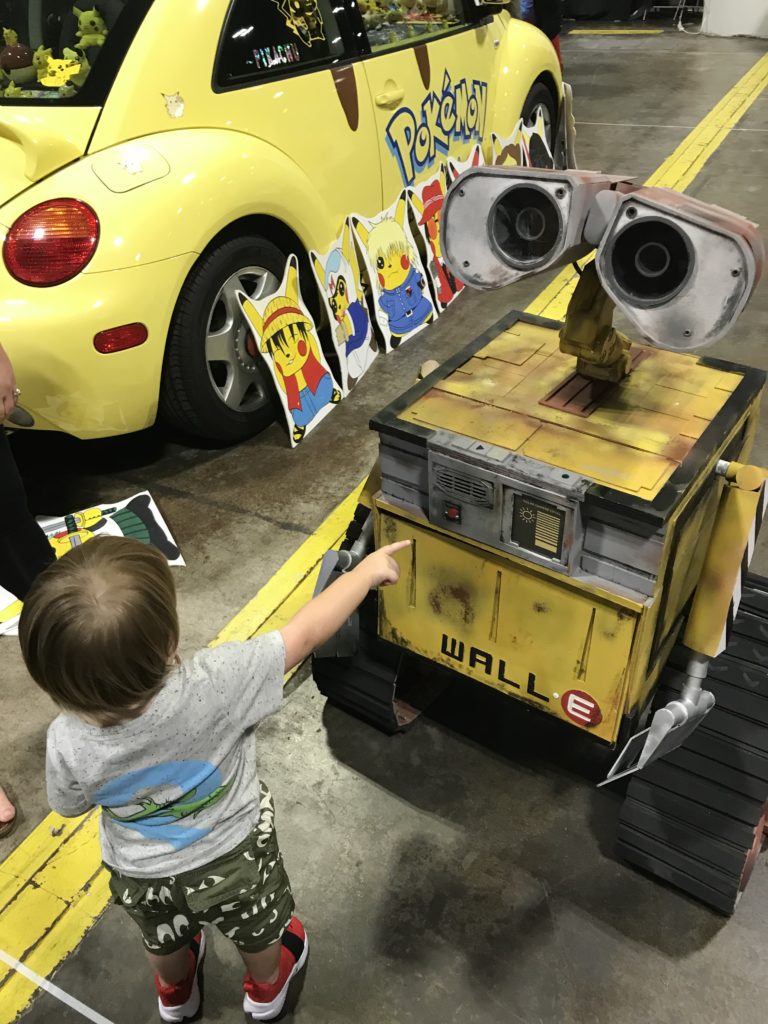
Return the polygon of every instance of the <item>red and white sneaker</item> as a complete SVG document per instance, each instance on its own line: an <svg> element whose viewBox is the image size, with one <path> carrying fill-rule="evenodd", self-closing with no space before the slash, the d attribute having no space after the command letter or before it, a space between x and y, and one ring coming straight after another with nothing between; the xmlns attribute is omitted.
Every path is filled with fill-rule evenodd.
<svg viewBox="0 0 768 1024"><path fill-rule="evenodd" d="M245 994L243 1004L244 1011L248 1018L255 1021L267 1021L276 1019L282 1011L286 1000L291 980L298 974L305 965L308 953L308 940L302 922L294 915L282 938L281 958L278 976L273 984L258 984L247 975L243 984Z"/></svg>
<svg viewBox="0 0 768 1024"><path fill-rule="evenodd" d="M194 1019L199 1012L201 1004L202 972L206 945L204 932L201 930L190 943L189 962L189 973L184 982L176 985L163 985L158 975L155 975L155 985L158 995L158 1009L162 1021L177 1024Z"/></svg>

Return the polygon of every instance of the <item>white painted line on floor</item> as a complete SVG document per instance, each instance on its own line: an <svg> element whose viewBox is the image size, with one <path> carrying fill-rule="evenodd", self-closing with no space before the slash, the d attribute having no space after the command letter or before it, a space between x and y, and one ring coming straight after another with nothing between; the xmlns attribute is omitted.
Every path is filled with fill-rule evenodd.
<svg viewBox="0 0 768 1024"><path fill-rule="evenodd" d="M18 960L10 956L0 949L0 960L13 970L22 975L28 980L95 1024L112 1024L114 1023L90 1008L58 987L28 968Z"/></svg>

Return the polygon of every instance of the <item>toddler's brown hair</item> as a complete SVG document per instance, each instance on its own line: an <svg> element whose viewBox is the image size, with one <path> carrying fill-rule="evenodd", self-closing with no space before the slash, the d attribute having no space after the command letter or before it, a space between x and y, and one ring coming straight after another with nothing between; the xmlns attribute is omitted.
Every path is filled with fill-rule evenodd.
<svg viewBox="0 0 768 1024"><path fill-rule="evenodd" d="M72 549L40 574L25 600L18 629L23 657L32 678L62 709L79 714L105 727L139 716L162 686L178 647L179 631L174 580L166 559L156 548L127 537L97 537Z"/></svg>

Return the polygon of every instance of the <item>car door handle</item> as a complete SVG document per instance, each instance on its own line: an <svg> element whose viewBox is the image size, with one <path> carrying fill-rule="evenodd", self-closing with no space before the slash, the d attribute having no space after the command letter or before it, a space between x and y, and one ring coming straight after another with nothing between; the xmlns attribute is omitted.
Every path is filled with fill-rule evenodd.
<svg viewBox="0 0 768 1024"><path fill-rule="evenodd" d="M375 97L375 101L378 106L390 108L396 106L404 97L405 93L404 89L400 88L395 88L378 93Z"/></svg>

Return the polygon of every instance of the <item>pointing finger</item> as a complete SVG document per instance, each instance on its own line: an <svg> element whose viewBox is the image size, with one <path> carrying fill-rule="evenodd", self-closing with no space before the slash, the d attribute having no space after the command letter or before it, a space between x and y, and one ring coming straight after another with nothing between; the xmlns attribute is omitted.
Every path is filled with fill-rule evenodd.
<svg viewBox="0 0 768 1024"><path fill-rule="evenodd" d="M411 545L411 540L401 540L385 546L379 549L381 552L390 556L402 550Z"/></svg>

